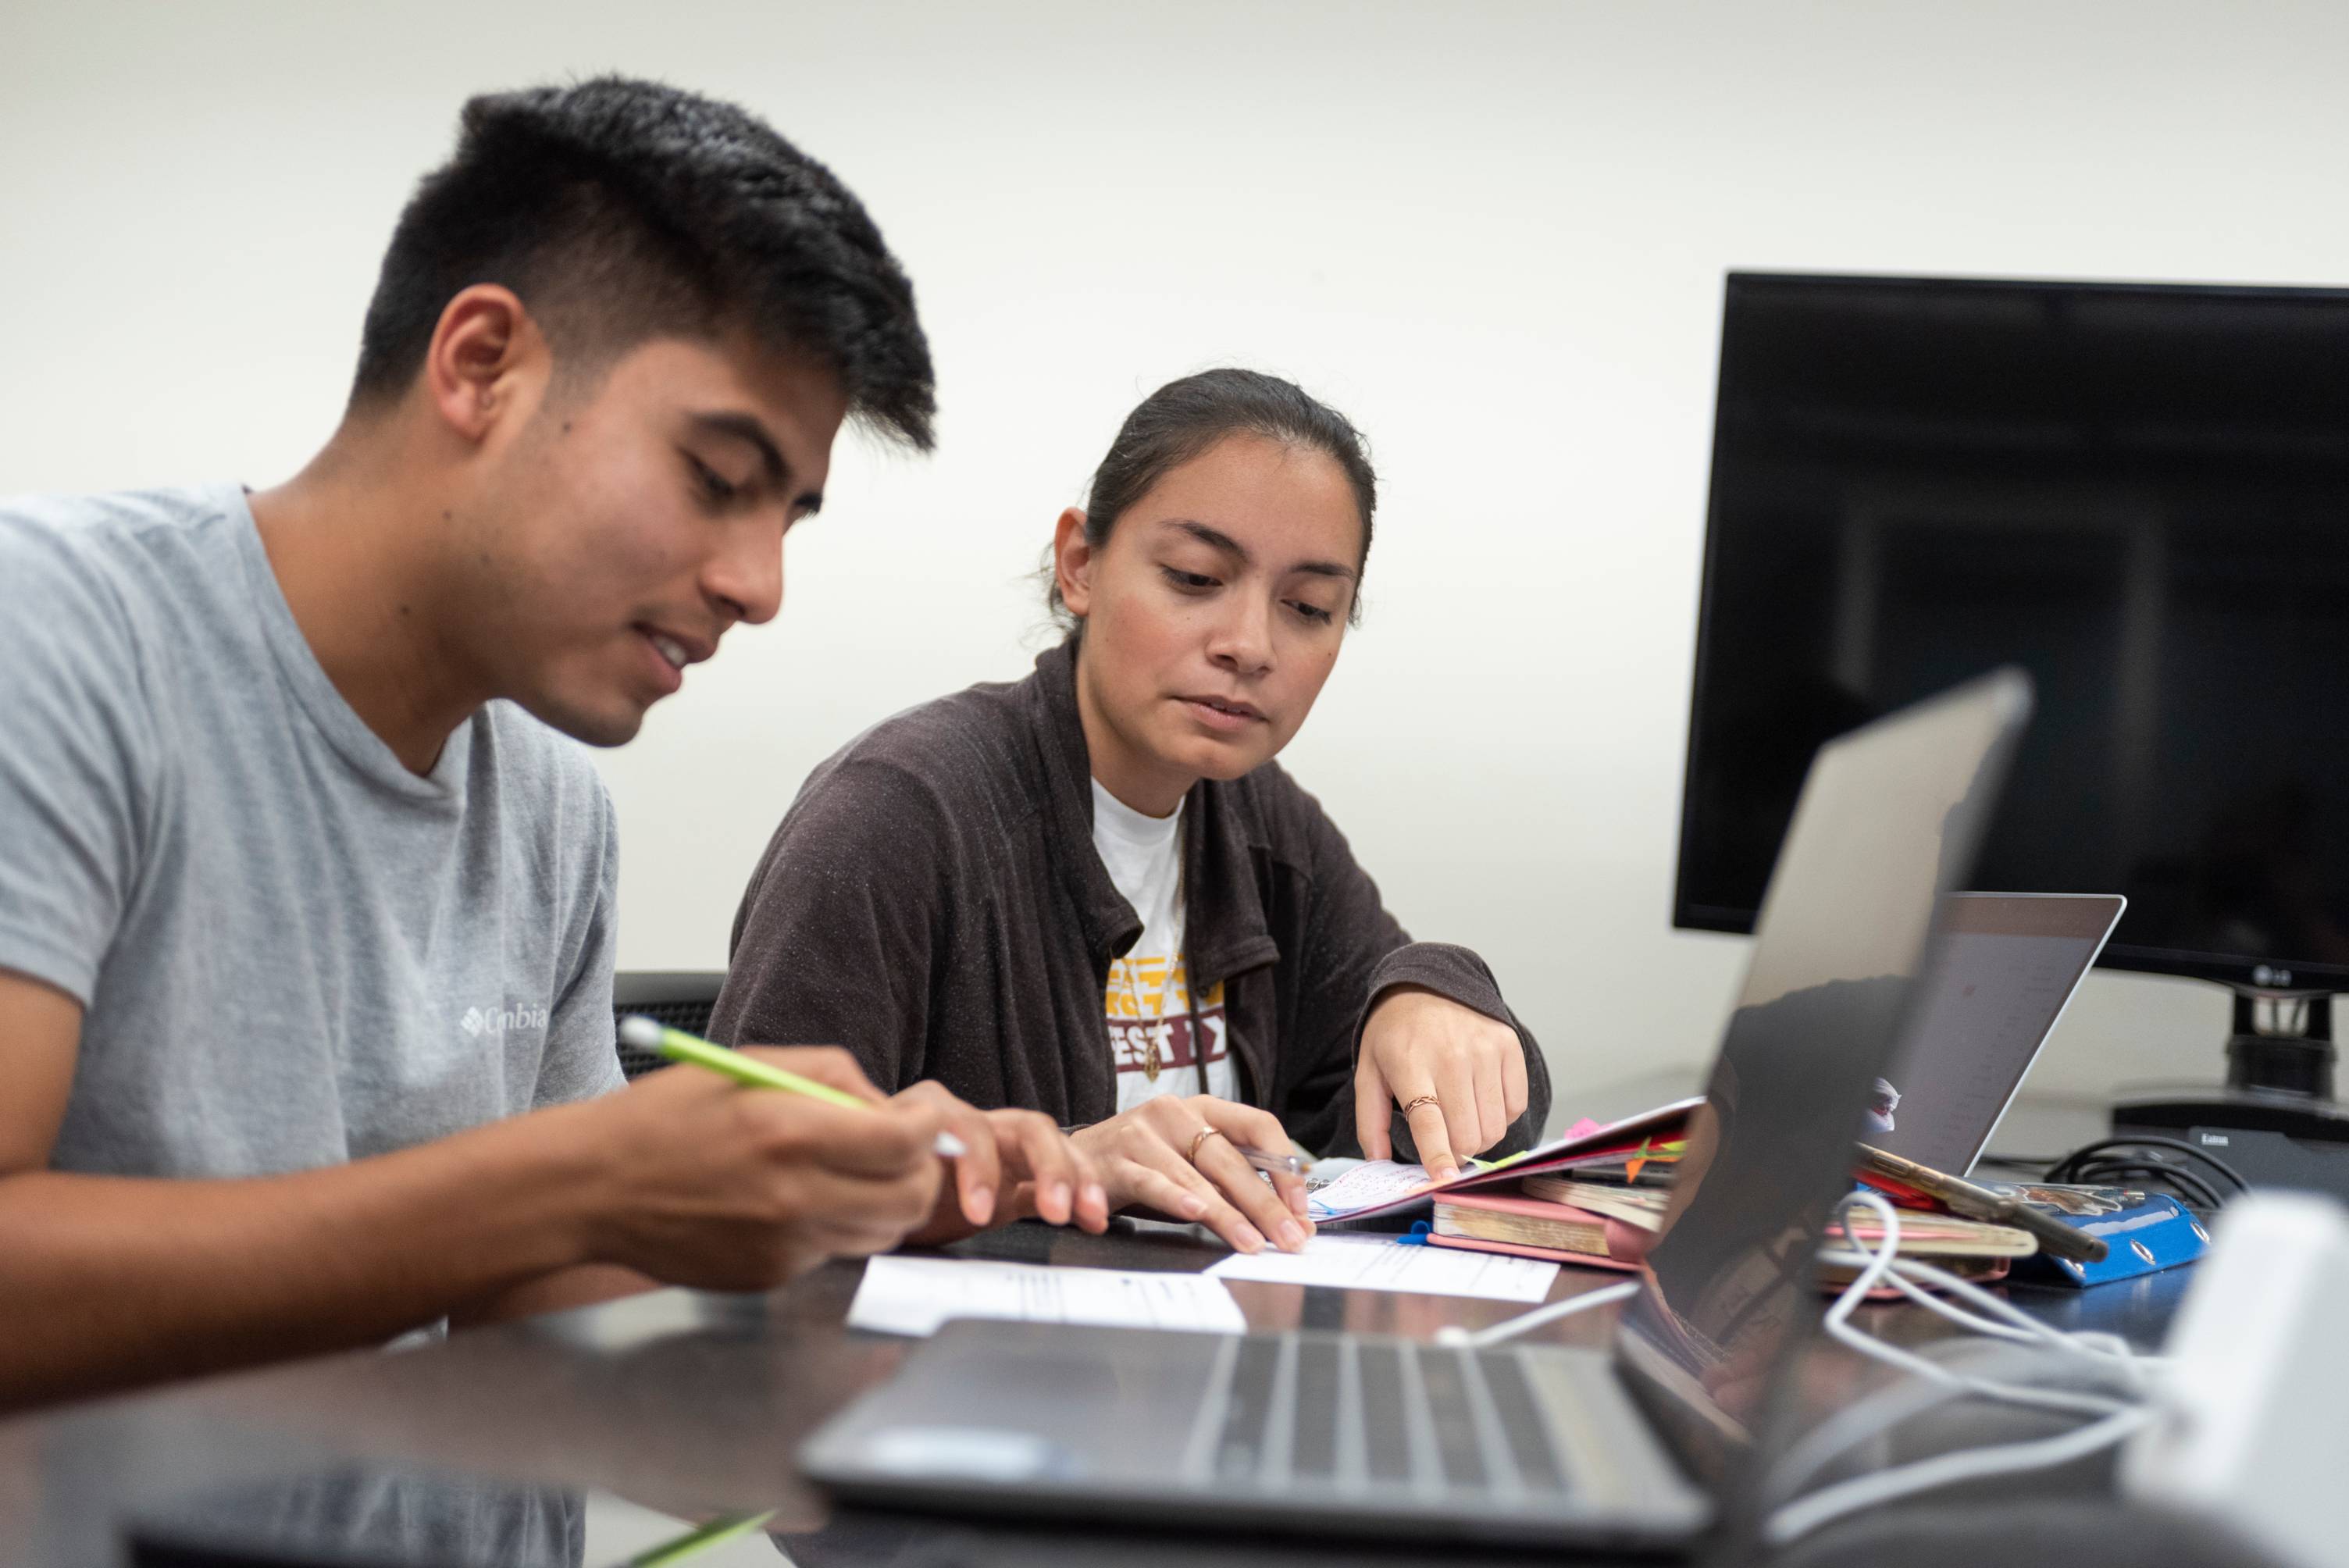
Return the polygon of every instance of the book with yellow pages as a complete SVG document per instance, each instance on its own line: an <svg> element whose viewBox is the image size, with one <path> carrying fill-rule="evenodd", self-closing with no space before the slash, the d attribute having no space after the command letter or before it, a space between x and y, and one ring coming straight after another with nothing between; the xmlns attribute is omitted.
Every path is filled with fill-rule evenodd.
<svg viewBox="0 0 2349 1568"><path fill-rule="evenodd" d="M1506 1193L1461 1193L1435 1200L1429 1241L1481 1243L1481 1250L1504 1250L1565 1262L1634 1267L1646 1252L1651 1239L1646 1228L1567 1205Z"/></svg>
<svg viewBox="0 0 2349 1568"><path fill-rule="evenodd" d="M1945 1213L1911 1211L1900 1214L1899 1252L1902 1254L1927 1257L2023 1257L2037 1252L2036 1239L2019 1228ZM1668 1191L1619 1187L1558 1177L1534 1176L1519 1183L1526 1197L1576 1212L1611 1217L1650 1231L1660 1229L1671 1194ZM1862 1243L1878 1241L1884 1233L1871 1216L1861 1215L1856 1232ZM1830 1223L1826 1234L1830 1243L1842 1237L1840 1222Z"/></svg>
<svg viewBox="0 0 2349 1568"><path fill-rule="evenodd" d="M1611 1214L1518 1193L1454 1193L1435 1200L1428 1243L1438 1246L1496 1253L1576 1265L1621 1269L1637 1268L1647 1252L1669 1194L1641 1190L1610 1189L1594 1186L1593 1200L1619 1212ZM2013 1258L2029 1255L2035 1243L2023 1232L1942 1215L1904 1214L1901 1254L1930 1258L1946 1271L1970 1281L2003 1279ZM1822 1263L1818 1278L1822 1287L1839 1288L1855 1277L1857 1268ZM1881 1230L1864 1222L1859 1229L1863 1241L1879 1236ZM1876 1299L1897 1297L1898 1291L1883 1286L1870 1294Z"/></svg>

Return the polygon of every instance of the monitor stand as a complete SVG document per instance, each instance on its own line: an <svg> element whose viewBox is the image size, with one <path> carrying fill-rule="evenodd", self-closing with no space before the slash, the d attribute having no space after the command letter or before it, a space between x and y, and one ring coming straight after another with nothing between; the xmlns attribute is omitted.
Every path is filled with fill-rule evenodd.
<svg viewBox="0 0 2349 1568"><path fill-rule="evenodd" d="M2183 1140L2226 1161L2254 1185L2319 1190L2349 1199L2349 1109L2333 1100L2335 1057L2330 995L2287 995L2237 987L2234 995L2234 1032L2226 1047L2229 1064L2225 1085L2204 1092L2169 1092L2119 1100L2111 1110L2115 1136L2147 1134Z"/></svg>

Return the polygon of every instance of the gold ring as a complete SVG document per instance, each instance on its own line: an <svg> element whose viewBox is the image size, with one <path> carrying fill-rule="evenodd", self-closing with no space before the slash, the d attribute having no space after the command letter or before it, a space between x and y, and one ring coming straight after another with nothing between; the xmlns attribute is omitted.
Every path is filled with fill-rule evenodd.
<svg viewBox="0 0 2349 1568"><path fill-rule="evenodd" d="M1195 1168L1199 1148L1208 1137L1224 1135L1219 1129L1210 1126L1201 1129L1191 1140L1186 1158Z"/></svg>
<svg viewBox="0 0 2349 1568"><path fill-rule="evenodd" d="M1425 1093L1404 1103L1401 1109L1406 1117L1424 1106L1440 1105L1439 1096Z"/></svg>

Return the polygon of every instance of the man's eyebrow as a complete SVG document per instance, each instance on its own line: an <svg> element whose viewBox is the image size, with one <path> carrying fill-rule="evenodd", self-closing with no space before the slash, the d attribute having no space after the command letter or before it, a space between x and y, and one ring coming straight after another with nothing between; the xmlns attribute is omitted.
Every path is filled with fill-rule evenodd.
<svg viewBox="0 0 2349 1568"><path fill-rule="evenodd" d="M1206 524L1189 519L1164 519L1161 525L1173 527L1189 534L1210 547L1231 555L1243 564L1249 564L1254 559L1246 547L1228 535ZM1351 583L1360 577L1356 570L1335 562L1318 560L1300 562L1288 569L1291 572L1337 578Z"/></svg>
<svg viewBox="0 0 2349 1568"><path fill-rule="evenodd" d="M792 469L765 425L754 416L738 410L697 412L689 417L697 428L742 441L757 450L769 485L780 490L790 484ZM820 491L807 491L793 499L792 506L802 514L812 514L821 510L823 499Z"/></svg>

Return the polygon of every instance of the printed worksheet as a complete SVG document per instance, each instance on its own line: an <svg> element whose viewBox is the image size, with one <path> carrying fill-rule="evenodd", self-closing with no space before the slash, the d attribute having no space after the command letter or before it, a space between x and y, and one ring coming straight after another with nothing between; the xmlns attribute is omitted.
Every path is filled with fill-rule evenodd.
<svg viewBox="0 0 2349 1568"><path fill-rule="evenodd" d="M1504 1183L1522 1175L1537 1173L1577 1155L1635 1135L1681 1126L1702 1098L1693 1096L1605 1126L1587 1119L1578 1121L1561 1138L1538 1147L1495 1161L1471 1159L1467 1170L1441 1187L1433 1187L1423 1166L1387 1161L1350 1161L1335 1179L1317 1184L1309 1171L1309 1216L1318 1223L1413 1208L1426 1202L1433 1192Z"/></svg>
<svg viewBox="0 0 2349 1568"><path fill-rule="evenodd" d="M1291 1254L1269 1249L1256 1254L1236 1253L1207 1270L1207 1275L1217 1280L1244 1280L1535 1303L1545 1298L1560 1268L1556 1262L1400 1242L1389 1237L1354 1233L1336 1233L1313 1236L1302 1253Z"/></svg>
<svg viewBox="0 0 2349 1568"><path fill-rule="evenodd" d="M850 1327L925 1337L950 1319L959 1317L1231 1333L1245 1332L1245 1316L1221 1283L1202 1274L1105 1270L965 1259L884 1256L870 1260L846 1319Z"/></svg>
<svg viewBox="0 0 2349 1568"><path fill-rule="evenodd" d="M1424 1167L1389 1161L1361 1161L1329 1183L1309 1189L1308 1215L1317 1223L1377 1208L1402 1200L1430 1184Z"/></svg>

